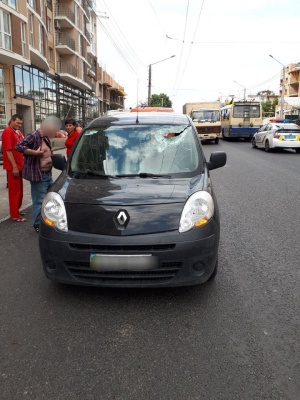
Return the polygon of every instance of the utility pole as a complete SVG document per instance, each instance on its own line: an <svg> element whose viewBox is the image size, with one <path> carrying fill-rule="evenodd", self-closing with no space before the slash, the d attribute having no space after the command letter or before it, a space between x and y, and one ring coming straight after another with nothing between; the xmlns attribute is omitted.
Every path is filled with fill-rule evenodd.
<svg viewBox="0 0 300 400"><path fill-rule="evenodd" d="M151 67L156 64L167 60L171 58L175 57L175 55L173 55L167 58L151 64L149 65L148 80L148 106L151 106L151 89L152 81L151 83L152 77L152 71Z"/></svg>
<svg viewBox="0 0 300 400"><path fill-rule="evenodd" d="M284 117L284 103L285 85L285 65L276 59L271 55L269 55L270 57L283 66L282 77L282 90L281 97L280 114L280 119L283 119Z"/></svg>

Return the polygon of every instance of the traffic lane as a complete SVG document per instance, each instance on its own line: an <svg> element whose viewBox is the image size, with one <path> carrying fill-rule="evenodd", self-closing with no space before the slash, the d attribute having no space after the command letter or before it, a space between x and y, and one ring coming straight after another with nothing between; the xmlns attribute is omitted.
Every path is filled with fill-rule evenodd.
<svg viewBox="0 0 300 400"><path fill-rule="evenodd" d="M300 155L290 151L269 154L252 148L250 144L242 142L221 142L219 150L226 151L228 158L227 167L211 172L221 214L221 267L231 266L227 272L231 274L234 286L239 287L243 296L244 304L250 316L254 329L263 333L263 342L264 356L272 368L280 387L284 388L286 398L299 398L300 390L300 364L298 358L300 347L298 337L300 329L299 307L300 279L299 267L300 249L298 237L300 220L299 213L300 180L299 173ZM214 146L203 145L204 151L208 159L211 151L215 150Z"/></svg>
<svg viewBox="0 0 300 400"><path fill-rule="evenodd" d="M4 323L1 336L3 346L2 369L2 399L36 398L41 399L82 399L96 399L135 399L146 398L199 399L203 398L224 399L282 398L282 389L273 373L263 349L264 333L254 328L247 300L232 276L232 260L228 259L221 248L222 267L215 283L188 288L153 290L138 290L102 289L57 285L45 279L40 265L36 234L28 224L19 225L6 221L0 225L1 233L5 232L4 249L5 266L1 264L1 299Z"/></svg>

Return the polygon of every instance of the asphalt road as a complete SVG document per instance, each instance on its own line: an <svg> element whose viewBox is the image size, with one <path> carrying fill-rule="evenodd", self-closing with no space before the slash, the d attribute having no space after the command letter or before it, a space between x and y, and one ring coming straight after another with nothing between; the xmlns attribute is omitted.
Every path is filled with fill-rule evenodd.
<svg viewBox="0 0 300 400"><path fill-rule="evenodd" d="M150 399L210 399L252 399L300 399L300 324L299 307L300 279L299 210L300 188L300 156L289 151L271 154L252 149L250 143L221 141L218 145L213 144L203 145L207 155L214 150L225 150L228 155L227 167L212 172L213 184L218 197L222 224L218 274L214 283L189 288L154 290L113 290L55 285L46 279L41 268L38 250L38 238L29 221L25 224L14 224L8 220L0 224L1 260L0 399L5 400L32 399L62 400L109 399L131 400ZM26 214L30 220L30 209Z"/></svg>

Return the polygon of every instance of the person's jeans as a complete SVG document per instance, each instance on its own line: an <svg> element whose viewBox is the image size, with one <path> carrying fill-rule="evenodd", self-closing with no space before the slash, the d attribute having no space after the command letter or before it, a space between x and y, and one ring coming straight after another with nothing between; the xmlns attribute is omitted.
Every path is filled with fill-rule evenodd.
<svg viewBox="0 0 300 400"><path fill-rule="evenodd" d="M43 200L49 188L52 184L53 182L52 177L52 173L50 172L48 173L42 173L42 181L38 182L30 182L31 184L32 209L33 211L33 225L34 227L38 227L40 223L40 220L41 208Z"/></svg>

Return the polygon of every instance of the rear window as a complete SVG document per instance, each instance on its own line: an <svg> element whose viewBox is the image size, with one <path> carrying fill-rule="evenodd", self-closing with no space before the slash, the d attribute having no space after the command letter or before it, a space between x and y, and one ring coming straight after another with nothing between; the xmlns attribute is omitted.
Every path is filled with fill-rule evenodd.
<svg viewBox="0 0 300 400"><path fill-rule="evenodd" d="M276 128L277 126L279 129L290 130L300 130L300 127L297 125L293 123L278 123L280 124L276 124Z"/></svg>
<svg viewBox="0 0 300 400"><path fill-rule="evenodd" d="M80 138L72 157L70 167L72 172L79 173L78 177L84 177L84 174L94 172L104 175L111 176L129 174L138 174L142 173L153 174L184 175L189 176L199 168L201 155L196 137L190 125L136 125L132 126L112 126L87 129Z"/></svg>

